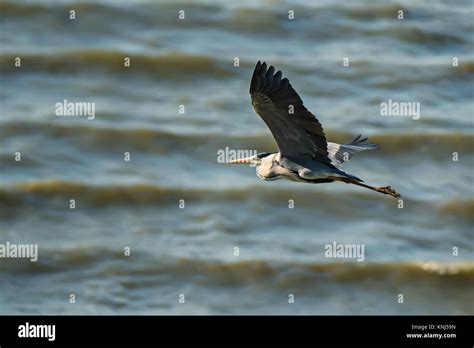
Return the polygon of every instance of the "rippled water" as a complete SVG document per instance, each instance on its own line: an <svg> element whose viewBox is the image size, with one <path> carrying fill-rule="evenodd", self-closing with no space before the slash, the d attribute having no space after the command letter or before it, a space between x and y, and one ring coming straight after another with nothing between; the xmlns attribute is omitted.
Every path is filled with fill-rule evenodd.
<svg viewBox="0 0 474 348"><path fill-rule="evenodd" d="M159 1L103 2L0 2L0 243L38 243L39 261L0 259L0 313L269 314L473 314L474 270L473 126L474 108L473 1L366 1L340 2L325 1L232 1L163 2ZM276 148L268 129L251 108L248 93L250 75L258 60L266 60L287 76L309 109L318 116L330 141L345 143L362 133L382 149L360 154L342 168L373 185L391 185L403 194L403 209L395 200L358 187L340 184L307 185L281 181L264 183L255 176L254 168L217 164L217 151L227 148L272 151ZM365 245L365 261L325 258L325 245L333 242ZM95 103L96 118L55 116L55 104L64 100ZM420 103L421 118L380 116L380 104L389 100ZM77 304L69 304L69 294L76 294ZM76 20L68 19L70 9L76 10ZM123 67L124 57L130 57L131 67ZM76 209L69 209L69 199L76 199ZM178 20L179 10L185 10L185 20ZM14 67L15 57L21 57L21 67ZM288 10L295 12L295 20L288 20ZM131 256L124 256L124 247L131 247ZM124 161L124 152L130 152L131 162ZM349 57L349 67L343 67L343 57ZM21 152L21 162L15 162L15 152ZM295 303L288 303L288 294L295 295ZM404 11L404 20L397 19L399 9ZM179 303L179 294L185 294L185 304ZM404 303L398 303L398 294L404 294Z"/></svg>

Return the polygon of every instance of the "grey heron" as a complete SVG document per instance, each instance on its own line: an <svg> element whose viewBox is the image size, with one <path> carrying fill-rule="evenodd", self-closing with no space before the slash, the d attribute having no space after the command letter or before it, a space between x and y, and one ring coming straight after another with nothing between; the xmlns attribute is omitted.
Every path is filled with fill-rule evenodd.
<svg viewBox="0 0 474 348"><path fill-rule="evenodd" d="M398 198L402 196L389 186L376 187L364 184L362 180L339 169L340 165L361 151L377 149L378 145L368 142L368 138L356 137L350 144L340 144L328 142L322 127L316 116L306 109L301 99L287 78L282 78L282 73L271 66L267 70L267 63L258 61L251 80L250 89L251 102L254 109L267 125L275 139L279 152L273 153L260 153L256 155L227 162L232 164L247 163L256 163L256 172L258 177L264 180L271 180L285 179L297 182L314 183L328 183L336 181L361 186L368 189Z"/></svg>

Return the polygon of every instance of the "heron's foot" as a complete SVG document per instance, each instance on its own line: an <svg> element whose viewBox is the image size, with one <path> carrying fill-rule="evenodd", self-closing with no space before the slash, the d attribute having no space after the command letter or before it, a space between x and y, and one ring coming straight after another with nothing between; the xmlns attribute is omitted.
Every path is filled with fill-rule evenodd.
<svg viewBox="0 0 474 348"><path fill-rule="evenodd" d="M377 187L376 190L378 192L385 193L383 194L388 194L396 198L402 197L401 196L401 194L400 194L394 190L389 186L386 186L382 187Z"/></svg>

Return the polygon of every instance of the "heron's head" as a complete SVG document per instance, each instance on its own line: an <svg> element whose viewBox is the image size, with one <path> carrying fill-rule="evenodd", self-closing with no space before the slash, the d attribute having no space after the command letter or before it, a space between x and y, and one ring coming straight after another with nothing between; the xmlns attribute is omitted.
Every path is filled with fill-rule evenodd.
<svg viewBox="0 0 474 348"><path fill-rule="evenodd" d="M226 163L231 164L251 164L255 166L259 166L262 162L262 160L270 155L271 155L271 153L265 152L252 156L238 159L229 161Z"/></svg>

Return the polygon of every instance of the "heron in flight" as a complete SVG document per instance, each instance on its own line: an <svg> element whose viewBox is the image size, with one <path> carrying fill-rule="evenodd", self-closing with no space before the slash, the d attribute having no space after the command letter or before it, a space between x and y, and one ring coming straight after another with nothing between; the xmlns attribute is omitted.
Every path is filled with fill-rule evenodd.
<svg viewBox="0 0 474 348"><path fill-rule="evenodd" d="M258 61L251 80L250 91L252 105L257 114L261 117L270 130L276 142L279 152L275 153L260 153L254 156L234 160L227 162L234 164L256 163L256 173L259 178L269 181L283 179L299 182L319 184L337 181L361 186L374 191L390 195L397 198L402 196L389 186L377 187L364 184L362 180L337 168L357 153L362 151L377 149L377 145L369 142L360 135L348 144L340 144L328 142L321 125L317 118L307 110L299 96L286 78L282 78L282 73L271 66L267 70L267 63Z"/></svg>

